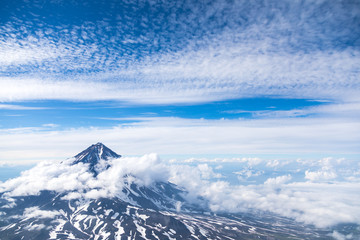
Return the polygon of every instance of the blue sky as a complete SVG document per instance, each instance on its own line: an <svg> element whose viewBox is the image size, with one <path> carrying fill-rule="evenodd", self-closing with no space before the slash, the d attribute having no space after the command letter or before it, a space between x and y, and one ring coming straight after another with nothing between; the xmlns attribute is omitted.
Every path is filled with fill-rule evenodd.
<svg viewBox="0 0 360 240"><path fill-rule="evenodd" d="M58 169L57 162L73 156L94 143L101 142L123 156L130 169L145 176L158 177L168 170L169 180L206 199L218 210L239 211L249 208L268 211L321 227L331 226L340 223L359 223L360 139L360 1L267 0L259 1L229 0L196 1L126 0L99 1L47 0L1 0L0 5L0 181L4 181L39 163L33 170L26 171L18 178L0 184L0 191L6 189L24 191L62 187L65 180L77 181L78 170L73 167ZM348 233L334 233L339 239L352 238ZM118 176L106 176L116 185ZM108 182L98 179L100 186L108 187ZM116 163L120 169L127 168L121 161Z"/></svg>
<svg viewBox="0 0 360 240"><path fill-rule="evenodd" d="M4 128L22 128L38 126L46 126L54 128L63 129L74 127L111 126L115 124L132 122L132 118L145 117L172 117L196 119L222 119L220 118L232 119L247 118L245 119L266 118L272 113L276 111L286 112L295 109L299 111L294 113L292 117L306 117L314 113L300 112L305 108L329 104L303 99L250 98L252 99L238 99L206 103L166 105L156 105L132 104L120 102L107 101L85 102L53 101L38 101L20 102L15 105L3 105L1 127Z"/></svg>
<svg viewBox="0 0 360 240"><path fill-rule="evenodd" d="M295 156L350 155L357 158L360 147L359 49L360 43L360 4L355 1L170 1L143 0L139 1L39 1L2 1L0 11L0 139L2 143L0 158L3 164L30 163L40 160L69 157L91 144L101 141L123 154L136 155L154 152L164 155L195 154L271 155L291 154Z"/></svg>

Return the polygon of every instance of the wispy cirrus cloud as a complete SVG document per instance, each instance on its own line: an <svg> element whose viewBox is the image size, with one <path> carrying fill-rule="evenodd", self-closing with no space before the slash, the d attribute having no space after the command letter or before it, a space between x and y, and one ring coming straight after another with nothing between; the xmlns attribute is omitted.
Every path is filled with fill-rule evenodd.
<svg viewBox="0 0 360 240"><path fill-rule="evenodd" d="M256 110L252 111L246 110L229 110L223 111L223 113L234 114L244 114L242 113L251 114L255 118L281 118L302 117L306 117L313 116L322 117L339 118L337 117L346 118L352 118L354 119L360 117L359 112L360 106L359 102L355 101L356 102L331 103L319 106L314 106L299 108L288 110L277 110L274 108L267 110Z"/></svg>
<svg viewBox="0 0 360 240"><path fill-rule="evenodd" d="M294 118L286 119L261 119L249 120L243 119L225 120L186 119L178 118L139 118L134 122L129 122L111 127L85 127L65 129L40 128L10 129L1 130L0 140L3 141L0 159L4 160L15 159L13 160L54 159L69 157L67 154L83 148L85 144L101 141L123 149L123 154L144 154L150 152L156 152L160 154L217 154L221 153L244 154L317 154L359 154L359 123L356 119L318 118L300 119ZM20 143L22 148L18 149Z"/></svg>
<svg viewBox="0 0 360 240"><path fill-rule="evenodd" d="M12 16L0 29L1 52L5 53L0 58L1 86L0 100L5 101L37 99L96 100L105 99L147 103L168 103L210 101L233 98L264 96L346 100L357 99L359 70L359 50L356 36L356 20L359 15L357 4L339 2L325 5L308 1L302 3L269 1L248 3L241 1L228 2L214 1L198 3L164 3L145 1L135 6L130 2L122 2L112 6L91 3L84 14L74 18L71 24L67 23L61 11L53 17L57 20L51 23L36 5L26 4L33 22L24 20L20 15ZM48 3L49 7L57 7L61 10L66 4ZM74 8L84 8L79 4L74 4Z"/></svg>
<svg viewBox="0 0 360 240"><path fill-rule="evenodd" d="M25 106L10 104L0 104L0 109L9 110L39 110L48 109L45 107L33 107Z"/></svg>
<svg viewBox="0 0 360 240"><path fill-rule="evenodd" d="M0 82L2 91L0 96L3 101L16 100L43 99L93 100L118 100L147 103L165 103L211 101L232 98L267 96L344 100L349 101L357 100L358 84L358 64L359 54L348 50L343 52L306 54L272 53L250 53L246 52L254 47L246 45L244 50L238 47L222 46L221 49L211 49L193 50L162 56L158 62L151 58L149 60L133 63L125 67L93 74L78 74L71 76L50 73L20 76L16 77L2 77ZM52 72L61 72L59 68Z"/></svg>

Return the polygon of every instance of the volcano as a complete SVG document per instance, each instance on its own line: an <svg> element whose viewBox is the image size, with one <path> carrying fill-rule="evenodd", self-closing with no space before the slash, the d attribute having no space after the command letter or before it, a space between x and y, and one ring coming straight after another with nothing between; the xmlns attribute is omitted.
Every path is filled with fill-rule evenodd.
<svg viewBox="0 0 360 240"><path fill-rule="evenodd" d="M28 175L40 176L39 170L47 169L53 177L48 179L44 182L40 179L36 184L28 185L27 180L14 179L4 183L9 188L4 188L0 194L0 240L11 239L35 240L48 239L92 239L96 240L129 239L280 239L315 239L321 235L314 230L308 229L303 232L303 227L293 224L292 220L275 216L243 214L236 214L214 213L210 211L204 199L187 200L187 192L182 188L170 182L159 180L148 183L141 182L141 177L135 173L116 171L116 167L126 163L122 161L122 157L101 143L97 143L71 158L56 165L40 165L24 173L22 177L29 180ZM106 180L116 177L115 185L106 185ZM105 184L99 185L98 181ZM116 176L110 175L116 172Z"/></svg>
<svg viewBox="0 0 360 240"><path fill-rule="evenodd" d="M121 156L114 152L103 144L99 142L100 143L94 144L92 145L85 150L75 156L75 160L72 164L77 164L81 162L84 163L89 164L89 171L93 173L96 176L101 170L101 161L106 161L113 158L120 158ZM109 165L105 163L105 167L108 169Z"/></svg>

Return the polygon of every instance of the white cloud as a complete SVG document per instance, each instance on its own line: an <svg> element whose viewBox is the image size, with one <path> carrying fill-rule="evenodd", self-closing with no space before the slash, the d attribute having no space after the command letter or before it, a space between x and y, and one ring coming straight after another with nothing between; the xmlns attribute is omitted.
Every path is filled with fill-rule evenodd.
<svg viewBox="0 0 360 240"><path fill-rule="evenodd" d="M206 164L200 164L196 167L200 170L202 180L203 179L220 178L222 177L222 175L218 173L214 173L213 169L209 166Z"/></svg>
<svg viewBox="0 0 360 240"><path fill-rule="evenodd" d="M250 54L246 52L254 46L227 46L220 49L208 49L179 53L181 56L164 56L158 61L141 62L127 69L121 69L111 72L98 74L93 76L77 76L69 78L49 75L45 78L40 75L2 78L0 80L0 101L43 99L90 100L116 100L147 103L201 102L243 97L253 97L266 95L301 98L326 98L350 101L357 98L357 71L358 53L339 52L330 54L324 53L296 56L289 54ZM287 115L303 115L301 109L296 112L286 112ZM271 114L285 114L281 112L271 112Z"/></svg>
<svg viewBox="0 0 360 240"><path fill-rule="evenodd" d="M8 167L25 166L29 166L37 164L40 161L38 160L27 160L23 159L25 160L11 160L5 161L7 160L0 161L0 167Z"/></svg>
<svg viewBox="0 0 360 240"><path fill-rule="evenodd" d="M238 179L241 181L245 180L251 177L256 177L261 175L265 172L264 171L260 171L254 170L250 168L244 168L244 169L240 171L235 172L233 173L238 175Z"/></svg>
<svg viewBox="0 0 360 240"><path fill-rule="evenodd" d="M39 231L47 227L45 226L47 225L41 224L33 224L31 225L25 226L25 229L29 231Z"/></svg>
<svg viewBox="0 0 360 240"><path fill-rule="evenodd" d="M311 181L328 180L335 179L337 176L337 174L333 171L319 170L321 171L306 171L305 174L305 178L310 180Z"/></svg>
<svg viewBox="0 0 360 240"><path fill-rule="evenodd" d="M306 170L305 173L305 179L307 179L311 181L327 181L335 179L338 177L338 174L343 175L345 176L350 174L354 178L354 174L349 172L349 166L345 166L347 165L344 158L338 158L327 157L320 159L320 160L309 163L304 163L314 167L312 168L317 167L321 169L315 170ZM346 170L343 169L346 168Z"/></svg>
<svg viewBox="0 0 360 240"><path fill-rule="evenodd" d="M308 119L240 120L201 120L174 118L140 118L140 122L127 124L106 128L78 128L62 130L42 129L24 129L0 130L0 139L2 146L0 157L1 161L61 159L74 155L77 151L95 142L105 142L118 152L125 155L135 154L134 155L156 152L160 154L182 154L186 153L199 154L219 154L223 153L240 154L317 154L341 154L345 152L349 154L357 154L359 150L360 135L359 131L360 125L358 121L349 119L318 119L314 118ZM237 161L255 165L263 161L258 158L245 158L226 160L227 161Z"/></svg>
<svg viewBox="0 0 360 240"><path fill-rule="evenodd" d="M349 44L357 28L350 29L358 13L343 7L343 3L336 3L324 9L319 6L324 3L305 2L300 6L295 2L265 1L261 8L255 3L236 1L230 6L224 1L214 1L205 8L189 8L189 15L171 18L168 26L178 26L179 29L162 31L166 35L154 34L146 21L141 23L150 31L138 38L125 28L135 29L136 25L112 26L105 20L68 28L59 24L55 30L45 27L30 31L35 24L16 18L0 27L0 70L3 74L0 78L0 102L39 99L86 100L116 100L140 103L192 103L237 98L267 96L336 100L337 104L285 111L251 112L259 117L274 119L250 120L197 120L173 118L140 118L140 122L106 128L50 129L51 125L34 128L0 129L0 160L4 162L38 161L44 159L63 159L72 155L85 146L94 142L104 142L123 155L155 152L162 154L198 153L203 154L229 153L236 154L359 154L360 133L359 112L359 51ZM167 166L154 154L136 158L123 158L94 179L81 164L75 166L41 163L31 170L23 172L20 177L1 184L1 191L10 191L9 195L37 194L42 189L70 192L64 199L79 197L77 190L85 190L83 197L93 198L121 194L124 174L131 172L139 177L127 179L147 186L154 181L168 179L187 188L192 199L199 195L205 197L214 211L244 211L251 209L270 211L318 226L327 226L341 222L359 222L359 179L354 172L345 173L350 182L335 182L335 177L342 174L333 161L325 159L312 165L305 175L309 182L290 182L290 175L269 178L263 185L233 186L225 181L210 182L212 178L220 177L207 163L209 159L190 159L186 161L203 163L194 167L181 165ZM282 163L255 158L215 159L209 162L240 162L256 168L263 163L270 167L280 167ZM0 110L34 110L35 108L12 104L0 104ZM210 26L196 36L191 30L198 26ZM319 118L293 119L287 118L319 114ZM114 34L109 44L107 29L112 29ZM247 176L255 176L257 172L239 171ZM175 9L174 3L168 2L165 8ZM152 51L152 47L163 47L164 51ZM340 39L350 40L338 47ZM273 11L282 6L287 12ZM248 21L237 18L244 13ZM22 25L19 32L15 21ZM128 49L130 53L124 53L121 49ZM219 29L216 24L228 27ZM308 165L299 163L301 169ZM342 237L334 231L333 236ZM271 13L272 19L265 18Z"/></svg>
<svg viewBox="0 0 360 240"><path fill-rule="evenodd" d="M38 218L36 219L43 218L53 218L59 215L61 215L61 213L57 211L53 211L41 210L37 207L31 207L25 209L22 217L25 218Z"/></svg>
<svg viewBox="0 0 360 240"><path fill-rule="evenodd" d="M273 186L278 186L283 184L291 180L291 175L285 175L283 176L279 176L275 178L268 178L264 183L264 185Z"/></svg>
<svg viewBox="0 0 360 240"><path fill-rule="evenodd" d="M192 201L196 201L198 195L198 191L200 190L204 183L208 183L210 175L211 174L205 174L206 179L202 179L202 176L204 176L204 172L203 174L198 167L193 167L186 165L173 165L169 167L170 175L169 181L179 185L180 182L180 186L185 187L189 192L187 198L191 200ZM208 171L212 172L212 168L207 168Z"/></svg>
<svg viewBox="0 0 360 240"><path fill-rule="evenodd" d="M0 58L0 64L3 69L4 66L19 65L33 63L40 63L46 60L53 60L58 57L65 56L66 52L59 49L53 46L48 43L40 42L36 44L29 44L29 41L24 40L25 46L19 44L13 43L5 45L0 45L0 51L3 53Z"/></svg>
<svg viewBox="0 0 360 240"><path fill-rule="evenodd" d="M340 240L353 239L353 235L351 234L345 235L340 233L336 231L332 231L334 232L328 236L331 236L332 237L336 240Z"/></svg>
<svg viewBox="0 0 360 240"><path fill-rule="evenodd" d="M251 157L233 158L216 158L212 159L206 158L196 158L192 157L194 158L189 158L178 162L191 163L195 162L214 163L246 163L250 166L256 165L260 164L263 160L259 158L255 157Z"/></svg>
<svg viewBox="0 0 360 240"><path fill-rule="evenodd" d="M313 224L319 227L328 227L339 223L360 222L360 216L357 214L360 209L360 205L355 201L359 196L358 192L359 188L358 184L348 183L319 184L309 183L296 183L284 184L285 181L279 181L283 179L277 179L278 184L276 188L268 188L268 184L260 185L238 186L232 186L223 181L212 183L202 187L199 194L207 199L212 210L217 211L228 211L232 212L245 211L250 211L254 209L273 212L309 224ZM288 180L288 175L284 179Z"/></svg>
<svg viewBox="0 0 360 240"><path fill-rule="evenodd" d="M188 190L187 200L196 201L199 196L205 199L213 211L239 212L257 210L268 211L295 219L308 224L314 224L319 227L326 227L341 223L360 223L360 205L358 201L360 192L358 180L347 182L334 181L330 182L299 182L290 175L286 175L269 178L262 184L244 186L231 184L221 175L214 172L213 168L204 163L194 166L175 163L171 164L162 160L154 153L140 157L125 157L110 161L111 167L102 171L95 179L88 171L85 164L70 165L72 159L65 160L62 164L58 163L42 162L32 169L22 173L20 177L6 181L0 185L0 192L6 192L5 196L9 197L23 195L36 195L42 190L50 190L69 193L62 199L112 197L116 196L126 200L126 196L121 192L126 182L133 182L141 186L148 186L157 181L170 181ZM59 213L30 208L23 212L25 217L53 217ZM224 180L218 181L219 176Z"/></svg>
<svg viewBox="0 0 360 240"><path fill-rule="evenodd" d="M71 165L72 158L61 163L57 162L41 162L33 168L26 171L22 172L20 177L9 180L0 185L1 192L6 192L6 196L38 195L41 190L45 190L63 192L69 192L69 195L65 196L64 199L71 199L80 196L77 194L85 191L84 197L88 198L109 197L118 196L122 196L122 188L124 185L124 176L130 173L138 177L136 178L127 177L127 181L134 181L138 184L147 186L155 181L163 181L169 178L169 171L155 153L136 158L128 158L124 157L111 162L112 167L108 169L104 169L95 179L91 173L87 171L88 168L86 164L81 164ZM212 174L211 169L205 169L202 167L202 174Z"/></svg>
<svg viewBox="0 0 360 240"><path fill-rule="evenodd" d="M261 110L257 111L233 110L228 110L223 113L229 113L233 114L238 113L250 113L253 117L258 118L272 118L276 119L280 118L303 117L307 117L313 115L324 117L328 117L337 118L341 117L343 118L347 117L348 118L358 118L359 116L360 102L348 102L346 103L329 103L325 105L306 107L306 108L286 110Z"/></svg>
<svg viewBox="0 0 360 240"><path fill-rule="evenodd" d="M329 47L324 50L319 48L316 41L307 42L305 52L301 40L305 37L296 33L299 26L306 26L311 29L319 27L315 24L310 26L308 21L299 19L303 17L315 20L305 13L297 19L291 15L287 16L295 22L288 22L280 12L271 19L263 19L267 14L256 14L249 17L250 24L235 24L237 18L248 6L238 2L232 11L222 14L204 14L193 9L189 13L193 18L186 17L182 20L171 18L169 24L178 25L180 29L188 29L199 25L199 18L206 22L214 18L233 27L214 31L209 25L203 24L204 36L182 39L173 31L164 31L164 35L156 34L156 41L162 42L163 51L155 51L150 48L154 45L154 33L150 27L144 34L149 36L129 36L130 33L119 26L111 26L105 21L97 21L98 25L87 23L67 29L62 24L57 29L39 28L36 33L27 32L28 38L21 34L27 30L25 25L20 33L15 25L10 22L0 28L0 32L4 32L0 46L0 70L12 76L0 78L0 101L39 99L94 100L114 99L134 102L157 103L170 103L219 100L233 98L265 96L347 100L358 99L358 71L359 51L353 48L335 49ZM205 6L205 12L220 12L230 6L224 3L217 3L215 7ZM116 44L108 40L106 28L115 28L118 36L112 36ZM314 37L326 41L327 37L321 32L313 31ZM299 8L300 12L315 11L317 6L310 6ZM301 110L287 112L278 112L275 114L297 115L302 114ZM133 47L134 42L141 43L148 47L141 46ZM59 32L60 40L53 36L53 32ZM83 42L83 36L92 40ZM331 22L335 18L327 18L326 22ZM171 44L167 43L169 37L173 39ZM130 53L124 53L122 49L128 49ZM269 7L269 11L273 14L273 7ZM284 31L291 35L284 36ZM63 74L70 71L74 74ZM255 4L254 9L260 10Z"/></svg>
<svg viewBox="0 0 360 240"><path fill-rule="evenodd" d="M0 109L11 110L39 110L46 109L48 108L40 107L30 107L18 105L10 104L0 104Z"/></svg>
<svg viewBox="0 0 360 240"><path fill-rule="evenodd" d="M43 124L42 127L46 127L53 128L60 126L57 124L49 123L47 124Z"/></svg>
<svg viewBox="0 0 360 240"><path fill-rule="evenodd" d="M275 160L271 160L267 161L266 166L274 168L275 167L279 165L280 163L278 159L273 159Z"/></svg>
<svg viewBox="0 0 360 240"><path fill-rule="evenodd" d="M63 197L60 199L68 200L77 199L81 199L83 196L84 195L78 192L71 192L67 194Z"/></svg>
<svg viewBox="0 0 360 240"><path fill-rule="evenodd" d="M358 12L350 11L359 6L348 6L338 2L325 6L309 0L300 5L292 1L265 1L265 3L236 1L231 2L217 1L184 3L181 7L186 7L189 11L175 11L180 8L177 2L164 2L152 5L149 11L131 3L124 3L124 16L118 16L117 21L109 21L113 16L101 17L95 22L84 21L80 24L62 24L62 19L56 18L59 22L53 28L43 19L35 17L36 21L15 17L0 27L0 71L9 76L0 78L0 101L7 101L37 99L94 100L114 99L134 102L157 103L200 102L234 98L265 96L345 100L358 99L359 55L358 49L350 44L357 39L355 22ZM133 17L135 12L142 16L136 19L142 22L138 25L133 22ZM287 114L297 115L299 112L288 112ZM170 14L155 14L164 11Z"/></svg>

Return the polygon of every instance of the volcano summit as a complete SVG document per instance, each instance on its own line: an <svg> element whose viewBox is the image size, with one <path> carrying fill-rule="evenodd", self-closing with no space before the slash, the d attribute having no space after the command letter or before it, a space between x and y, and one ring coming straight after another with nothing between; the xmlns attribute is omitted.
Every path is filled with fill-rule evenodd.
<svg viewBox="0 0 360 240"><path fill-rule="evenodd" d="M101 171L101 167L105 167L100 165L102 161L105 161L115 158L120 158L121 156L111 150L101 143L99 141L99 143L91 145L90 147L75 156L75 161L72 163L75 164L82 162L82 163L89 164L89 171L96 175ZM109 166L108 164L104 162L106 167L110 167Z"/></svg>

